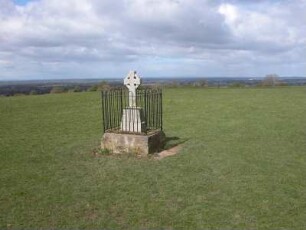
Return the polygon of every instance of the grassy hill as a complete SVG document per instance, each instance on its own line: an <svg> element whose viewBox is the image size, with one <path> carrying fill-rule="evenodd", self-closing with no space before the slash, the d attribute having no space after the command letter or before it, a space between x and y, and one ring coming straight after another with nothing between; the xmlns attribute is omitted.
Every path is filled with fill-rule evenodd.
<svg viewBox="0 0 306 230"><path fill-rule="evenodd" d="M96 156L93 152L99 145L102 134L100 96L98 92L0 98L0 228L176 228L227 228L306 229L306 87L269 89L168 89L164 90L164 129L167 136L175 142L185 142L182 151L177 155L158 161L151 158L138 158L131 156Z"/></svg>

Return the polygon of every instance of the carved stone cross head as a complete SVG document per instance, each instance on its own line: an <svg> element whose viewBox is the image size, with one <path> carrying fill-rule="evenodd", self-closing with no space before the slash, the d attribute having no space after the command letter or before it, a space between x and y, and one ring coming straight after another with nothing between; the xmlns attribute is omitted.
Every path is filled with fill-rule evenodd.
<svg viewBox="0 0 306 230"><path fill-rule="evenodd" d="M128 75L126 76L124 80L124 84L129 90L129 106L131 107L135 107L136 105L136 90L139 86L141 84L141 80L139 76L137 75L136 71L130 71Z"/></svg>
<svg viewBox="0 0 306 230"><path fill-rule="evenodd" d="M128 75L125 77L124 81L124 85L126 85L126 87L130 90L136 89L134 90L136 90L141 83L140 78L137 74L136 71L130 71Z"/></svg>

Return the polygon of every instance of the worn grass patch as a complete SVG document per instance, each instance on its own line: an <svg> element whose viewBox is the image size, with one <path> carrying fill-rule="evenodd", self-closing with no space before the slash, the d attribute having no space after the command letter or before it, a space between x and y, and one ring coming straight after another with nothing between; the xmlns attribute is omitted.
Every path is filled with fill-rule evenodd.
<svg viewBox="0 0 306 230"><path fill-rule="evenodd" d="M82 93L0 98L0 228L182 228L217 228L306 229L306 89L301 87L268 89L168 89L164 91L164 130L169 139L169 148L184 140L184 148L176 155L157 161L152 158L139 158L131 156L116 156L106 153L98 152L99 158L92 151L100 145L101 127L100 94L96 93Z"/></svg>

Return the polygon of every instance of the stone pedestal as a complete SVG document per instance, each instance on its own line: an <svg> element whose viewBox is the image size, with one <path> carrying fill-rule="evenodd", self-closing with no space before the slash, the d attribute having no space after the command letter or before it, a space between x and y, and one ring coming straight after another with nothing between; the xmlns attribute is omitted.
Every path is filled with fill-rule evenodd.
<svg viewBox="0 0 306 230"><path fill-rule="evenodd" d="M120 130L124 132L137 133L144 133L146 130L146 128L142 109L138 107L130 107L123 109L123 113L120 128Z"/></svg>
<svg viewBox="0 0 306 230"><path fill-rule="evenodd" d="M115 153L134 153L138 155L142 155L144 156L148 154L158 152L164 147L165 135L162 131L157 131L153 133L146 135L138 135L118 133L104 133L101 143L102 149L107 149Z"/></svg>

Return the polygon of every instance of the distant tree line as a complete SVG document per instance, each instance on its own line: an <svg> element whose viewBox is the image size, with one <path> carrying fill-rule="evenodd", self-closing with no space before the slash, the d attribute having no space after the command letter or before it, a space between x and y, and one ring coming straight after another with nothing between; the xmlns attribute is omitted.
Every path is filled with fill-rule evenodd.
<svg viewBox="0 0 306 230"><path fill-rule="evenodd" d="M42 85L30 84L25 84L0 85L0 95L3 96L7 96L30 95L50 94L67 93L81 92L88 91L95 91L107 89L114 87L115 83L109 83L106 81L102 81L102 82L95 84L75 84L63 85L59 84L55 85L49 84Z"/></svg>
<svg viewBox="0 0 306 230"><path fill-rule="evenodd" d="M206 78L194 79L190 79L186 78L183 80L179 79L175 80L169 80L161 82L157 81L155 82L153 81L145 85L150 87L155 86L170 88L188 87L193 88L234 88L257 87L274 87L287 86L288 82L282 81L280 77L276 74L268 74L262 79L238 79L224 78L220 79L216 78L212 79ZM75 83L65 84L47 84L49 83L39 85L35 84L26 84L0 85L0 96L34 95L45 94L73 93L77 92L90 91L98 91L105 90L109 89L113 87L122 87L122 83L117 81L116 82L108 81L102 81L95 84L79 84ZM306 80L303 81L290 83L290 85L306 85Z"/></svg>
<svg viewBox="0 0 306 230"><path fill-rule="evenodd" d="M202 79L194 81L189 82L189 81L182 82L180 81L175 81L175 80L165 85L165 87L172 88L184 87L201 88L209 88L207 87L216 88L234 88L255 87L273 87L284 86L288 86L288 83L281 81L279 76L276 74L268 74L261 80L253 80L249 81L245 79L243 80L228 80L228 81L223 79L218 81L219 80L215 80L211 82L207 79Z"/></svg>

